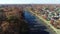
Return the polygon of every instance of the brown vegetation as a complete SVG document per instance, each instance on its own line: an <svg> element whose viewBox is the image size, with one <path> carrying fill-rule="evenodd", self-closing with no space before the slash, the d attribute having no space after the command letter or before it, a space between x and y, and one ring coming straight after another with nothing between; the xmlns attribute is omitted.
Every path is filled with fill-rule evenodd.
<svg viewBox="0 0 60 34"><path fill-rule="evenodd" d="M17 7L13 6L15 7L6 7L1 9L0 11L4 11L1 13L4 14L0 16L5 16L6 19L2 21L0 22L2 22L0 28L1 26L1 30L0 34L21 34L18 32L27 32L27 30L28 26L27 28L28 24L24 21L22 14L23 14L23 9L21 7Z"/></svg>

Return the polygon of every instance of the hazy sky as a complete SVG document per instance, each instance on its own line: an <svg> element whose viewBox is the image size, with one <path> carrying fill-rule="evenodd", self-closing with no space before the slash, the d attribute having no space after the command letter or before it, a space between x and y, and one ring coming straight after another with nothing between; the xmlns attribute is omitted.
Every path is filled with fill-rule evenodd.
<svg viewBox="0 0 60 34"><path fill-rule="evenodd" d="M0 0L0 4L60 4L60 0Z"/></svg>

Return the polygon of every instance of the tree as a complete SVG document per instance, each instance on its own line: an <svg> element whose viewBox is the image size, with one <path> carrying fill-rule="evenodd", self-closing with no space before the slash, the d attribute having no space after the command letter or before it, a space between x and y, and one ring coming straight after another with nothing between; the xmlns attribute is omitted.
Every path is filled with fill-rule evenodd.
<svg viewBox="0 0 60 34"><path fill-rule="evenodd" d="M14 30L16 31L20 31L18 32L22 33L26 34L24 33L28 32L28 24L22 19L23 20L19 20L17 16L9 16L8 18L7 16L7 21L10 22L10 25L13 24L12 26L15 28L13 29L12 30L16 29ZM10 28L12 28L11 26ZM10 29L9 30L10 32Z"/></svg>
<svg viewBox="0 0 60 34"><path fill-rule="evenodd" d="M12 16L8 16L7 19L8 22L18 22L19 20L17 16L16 16L10 15Z"/></svg>
<svg viewBox="0 0 60 34"><path fill-rule="evenodd" d="M48 10L50 8L46 7L45 10Z"/></svg>

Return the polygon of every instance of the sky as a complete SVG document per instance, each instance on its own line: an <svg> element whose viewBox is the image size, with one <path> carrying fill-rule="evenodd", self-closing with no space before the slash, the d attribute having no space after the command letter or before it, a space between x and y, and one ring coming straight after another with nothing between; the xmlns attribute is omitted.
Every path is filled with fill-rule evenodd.
<svg viewBox="0 0 60 34"><path fill-rule="evenodd" d="M60 4L60 0L0 0L0 4Z"/></svg>

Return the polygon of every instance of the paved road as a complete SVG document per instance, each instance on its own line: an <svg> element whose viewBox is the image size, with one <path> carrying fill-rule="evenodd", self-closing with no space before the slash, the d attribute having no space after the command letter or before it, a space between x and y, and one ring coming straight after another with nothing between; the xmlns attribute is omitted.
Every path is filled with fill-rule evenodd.
<svg viewBox="0 0 60 34"><path fill-rule="evenodd" d="M55 34L51 29L47 27L45 23L42 23L44 22L40 20L34 16L30 13L26 11L24 14L25 14L25 18L29 25L30 31L29 29L29 34Z"/></svg>

